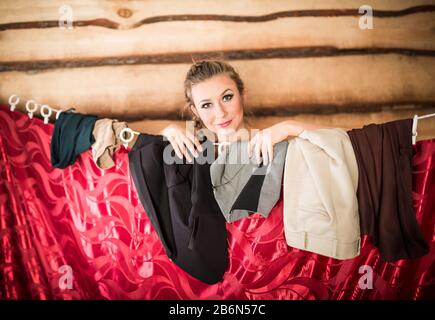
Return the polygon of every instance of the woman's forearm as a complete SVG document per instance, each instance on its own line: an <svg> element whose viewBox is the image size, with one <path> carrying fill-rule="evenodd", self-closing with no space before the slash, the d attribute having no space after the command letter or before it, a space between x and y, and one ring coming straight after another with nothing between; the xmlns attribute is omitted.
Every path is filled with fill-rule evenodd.
<svg viewBox="0 0 435 320"><path fill-rule="evenodd" d="M286 128L286 132L288 137L297 136L304 130L310 130L326 128L330 128L332 127L322 125L310 124L292 120L287 120L283 122Z"/></svg>

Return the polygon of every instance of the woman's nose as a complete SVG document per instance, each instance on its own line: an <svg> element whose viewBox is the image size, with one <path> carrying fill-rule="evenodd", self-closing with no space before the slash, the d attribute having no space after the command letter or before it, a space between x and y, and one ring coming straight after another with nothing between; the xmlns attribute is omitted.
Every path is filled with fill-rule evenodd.
<svg viewBox="0 0 435 320"><path fill-rule="evenodd" d="M216 104L215 112L215 116L218 117L224 117L226 114L226 112L223 106L219 103Z"/></svg>

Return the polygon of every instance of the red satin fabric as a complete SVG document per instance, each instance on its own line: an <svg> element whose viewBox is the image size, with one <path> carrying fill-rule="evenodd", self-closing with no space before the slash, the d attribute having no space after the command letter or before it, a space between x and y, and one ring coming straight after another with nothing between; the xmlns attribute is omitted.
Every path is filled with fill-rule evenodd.
<svg viewBox="0 0 435 320"><path fill-rule="evenodd" d="M418 221L431 248L430 254L416 260L402 260L395 263L384 263L378 253L365 236L362 243L361 255L351 260L341 261L288 247L284 239L282 213L282 198L267 218L255 215L227 225L229 249L229 267L221 283L213 285L207 285L189 276L168 259L138 199L129 173L127 151L122 148L115 156L116 167L105 171L98 169L93 162L90 151L83 154L75 164L64 170L52 168L50 164L50 142L53 125L46 125L39 119L30 120L25 114L9 111L6 106L0 106L0 299L261 299L435 299L435 139L418 142L414 149L413 166L413 197ZM359 271L364 264L373 269L373 289L362 289L359 284L366 271ZM73 276L72 289L59 287L59 281L65 273L63 265L69 266Z"/></svg>

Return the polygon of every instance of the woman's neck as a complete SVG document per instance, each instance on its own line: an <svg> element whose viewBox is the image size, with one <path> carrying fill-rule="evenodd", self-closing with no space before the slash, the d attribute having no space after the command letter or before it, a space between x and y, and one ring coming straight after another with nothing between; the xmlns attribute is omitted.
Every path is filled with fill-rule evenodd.
<svg viewBox="0 0 435 320"><path fill-rule="evenodd" d="M229 134L227 134L221 135L217 134L218 142L230 142L250 140L252 138L250 130L252 129L246 122L242 122L242 123L237 130Z"/></svg>

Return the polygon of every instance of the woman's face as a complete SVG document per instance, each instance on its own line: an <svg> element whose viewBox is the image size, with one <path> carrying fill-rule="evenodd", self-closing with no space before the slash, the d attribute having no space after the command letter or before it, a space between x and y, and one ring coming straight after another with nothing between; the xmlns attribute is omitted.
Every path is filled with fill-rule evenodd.
<svg viewBox="0 0 435 320"><path fill-rule="evenodd" d="M225 136L230 135L243 127L243 98L240 94L235 82L227 74L220 74L199 83L192 87L192 98L195 106L191 109L201 120L206 128L219 136Z"/></svg>

